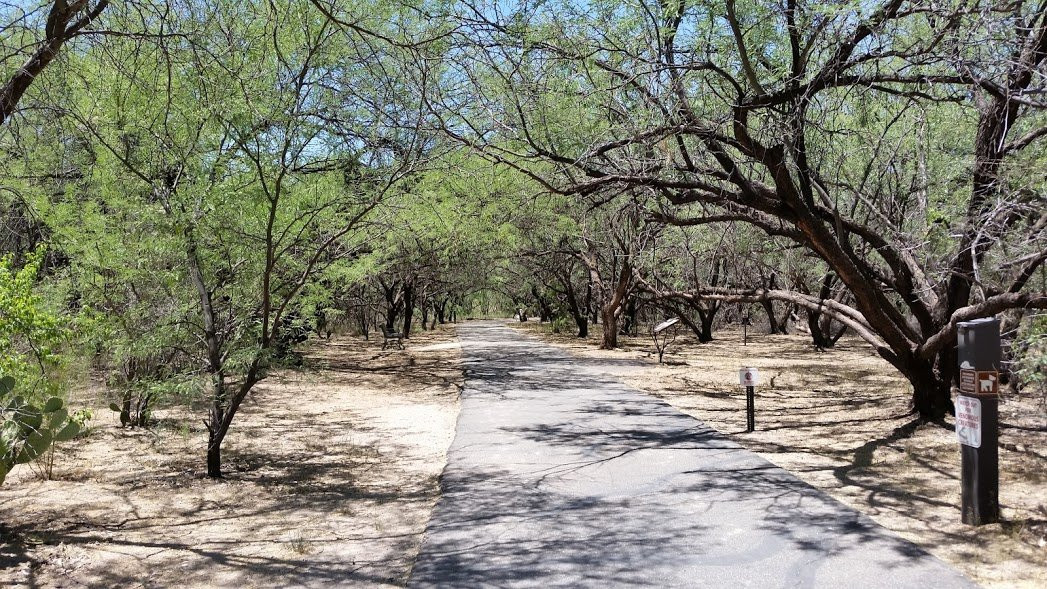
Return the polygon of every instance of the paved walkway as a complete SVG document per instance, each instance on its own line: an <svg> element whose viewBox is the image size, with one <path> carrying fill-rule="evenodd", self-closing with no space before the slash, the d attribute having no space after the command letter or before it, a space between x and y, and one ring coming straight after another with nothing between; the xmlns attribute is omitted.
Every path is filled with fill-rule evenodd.
<svg viewBox="0 0 1047 589"><path fill-rule="evenodd" d="M569 357L555 348L493 322L470 322L459 327L467 371L461 412L443 479L443 493L430 523L408 587L610 587L614 586L773 587L973 587L955 570L775 466L665 403L601 374L600 362Z"/></svg>

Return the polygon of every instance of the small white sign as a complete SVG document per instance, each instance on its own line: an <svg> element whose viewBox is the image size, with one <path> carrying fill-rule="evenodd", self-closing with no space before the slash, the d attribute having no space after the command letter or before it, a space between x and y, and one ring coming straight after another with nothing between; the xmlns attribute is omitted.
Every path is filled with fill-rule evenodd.
<svg viewBox="0 0 1047 589"><path fill-rule="evenodd" d="M671 318L664 321L655 326L652 330L656 334L666 329L675 325L679 322L679 318Z"/></svg>
<svg viewBox="0 0 1047 589"><path fill-rule="evenodd" d="M981 401L975 397L957 396L955 403L956 413L956 431L958 439L961 444L977 448L981 447Z"/></svg>
<svg viewBox="0 0 1047 589"><path fill-rule="evenodd" d="M742 386L755 386L759 384L759 373L756 368L748 367L739 369L739 381Z"/></svg>

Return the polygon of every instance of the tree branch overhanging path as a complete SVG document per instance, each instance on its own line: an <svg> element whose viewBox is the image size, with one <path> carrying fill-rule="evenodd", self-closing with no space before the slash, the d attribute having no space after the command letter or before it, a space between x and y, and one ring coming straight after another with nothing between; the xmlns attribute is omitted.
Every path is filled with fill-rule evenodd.
<svg viewBox="0 0 1047 589"><path fill-rule="evenodd" d="M220 450L241 403L302 336L352 324L365 337L381 326L404 333L469 312L536 306L539 318L584 336L601 323L604 349L659 314L675 315L705 343L720 325L763 312L771 334L806 323L816 348L832 347L846 332L862 338L908 379L914 412L931 421L950 412L956 323L999 313L1009 338L1035 324L1047 303L1047 184L1038 171L1047 159L1047 4L972 0L939 6L908 0L851 3L648 0L629 4L557 2L354 3L337 0L243 2L42 0L4 6L0 127L8 172L0 189L1 251L17 260L46 245L53 265L42 282L56 286L54 306L104 322L91 352L130 391L147 381L206 380L210 474L221 476ZM109 235L136 235L131 243L115 243Z"/></svg>
<svg viewBox="0 0 1047 589"><path fill-rule="evenodd" d="M810 287L723 286L659 284L656 267L638 268L636 276L650 295L663 301L783 302L841 322L865 339L912 383L914 409L926 420L951 412L950 387L954 378L956 323L1004 312L1013 318L1047 307L1047 294L1030 277L1042 274L1047 248L1047 202L1042 185L1020 171L1043 162L1047 106L1029 98L1047 90L1047 7L1040 3L965 2L942 8L905 0L885 0L871 5L831 7L795 0L778 3L675 1L641 3L621 11L609 6L499 6L467 2L448 9L447 20L456 23L443 76L457 83L431 90L426 101L448 134L496 163L521 172L552 192L603 206L630 199L647 208L649 223L682 227L742 225L784 248L796 247L846 289L846 300L826 300L804 291Z"/></svg>

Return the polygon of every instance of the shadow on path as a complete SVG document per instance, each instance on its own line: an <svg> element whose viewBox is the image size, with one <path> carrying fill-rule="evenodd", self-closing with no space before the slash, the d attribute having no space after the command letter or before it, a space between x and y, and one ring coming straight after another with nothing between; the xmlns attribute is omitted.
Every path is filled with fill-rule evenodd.
<svg viewBox="0 0 1047 589"><path fill-rule="evenodd" d="M574 358L495 323L477 322L459 328L468 371L457 432L442 480L443 494L429 526L409 587L543 586L862 587L971 587L969 580L914 545L898 539L869 520L663 402L628 388L601 373L600 362Z"/></svg>

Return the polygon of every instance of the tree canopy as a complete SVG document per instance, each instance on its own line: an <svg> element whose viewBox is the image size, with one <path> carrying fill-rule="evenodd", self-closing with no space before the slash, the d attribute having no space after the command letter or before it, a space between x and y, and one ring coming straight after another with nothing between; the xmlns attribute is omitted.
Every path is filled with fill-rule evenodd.
<svg viewBox="0 0 1047 589"><path fill-rule="evenodd" d="M88 363L106 373L122 424L145 426L151 406L166 394L192 394L206 401L209 475L221 477L221 446L242 402L274 366L295 362L294 345L309 333L423 330L465 314L532 311L585 337L599 324L604 348L655 316L674 315L706 342L721 323L761 309L769 332L806 329L816 347L830 347L847 332L862 338L911 382L914 411L931 420L950 412L957 322L1000 314L1017 359L1034 363L1043 321L1029 319L1047 306L1047 185L1045 181L1047 6L1023 1L738 2L734 0L607 2L436 2L297 0L200 3L192 0L54 1L6 4L1 9L0 176L0 327L11 342L0 347L0 376L11 375L38 397L57 394L70 378L56 369L65 359Z"/></svg>

